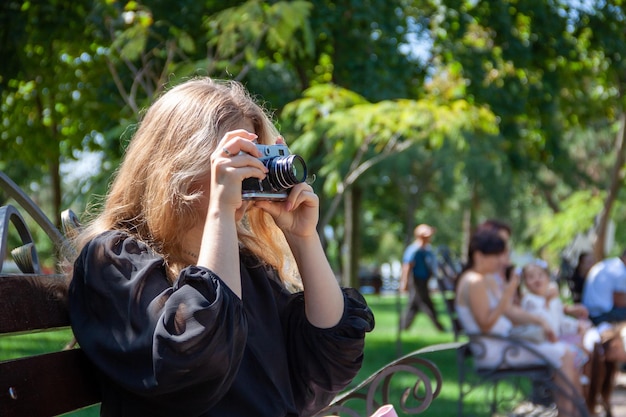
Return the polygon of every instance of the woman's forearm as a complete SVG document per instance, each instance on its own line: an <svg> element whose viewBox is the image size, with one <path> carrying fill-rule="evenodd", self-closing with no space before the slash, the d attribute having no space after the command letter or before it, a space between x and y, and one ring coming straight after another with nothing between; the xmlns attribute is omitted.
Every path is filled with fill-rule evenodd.
<svg viewBox="0 0 626 417"><path fill-rule="evenodd" d="M523 309L519 306L515 304L511 304L506 310L505 315L515 324L535 324L542 325L543 321L540 317L534 314L528 312Z"/></svg>
<svg viewBox="0 0 626 417"><path fill-rule="evenodd" d="M215 210L210 209L207 218L204 229L203 237L197 264L208 268L218 275L227 286L240 298L242 297L241 277L238 244L234 215L224 214L225 211Z"/></svg>
<svg viewBox="0 0 626 417"><path fill-rule="evenodd" d="M323 250L319 236L316 234L306 238L287 238L300 272L304 288L305 308L307 319L315 326L321 328L329 328L338 324L344 312L344 300L342 292L335 276Z"/></svg>
<svg viewBox="0 0 626 417"><path fill-rule="evenodd" d="M483 322L479 324L481 331L486 333L490 331L500 318L504 314L506 307L502 301L496 306L496 307L490 310L486 318Z"/></svg>

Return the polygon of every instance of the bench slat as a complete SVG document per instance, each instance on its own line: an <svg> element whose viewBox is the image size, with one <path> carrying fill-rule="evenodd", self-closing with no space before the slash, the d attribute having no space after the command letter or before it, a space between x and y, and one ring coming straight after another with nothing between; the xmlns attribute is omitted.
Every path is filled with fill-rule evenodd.
<svg viewBox="0 0 626 417"><path fill-rule="evenodd" d="M73 349L1 362L0 363L0 416L15 416L44 417L57 415L98 403L100 399L95 370L80 349Z"/></svg>
<svg viewBox="0 0 626 417"><path fill-rule="evenodd" d="M14 275L2 274L0 278L0 315L0 334L4 334L56 328L69 326L69 318L66 305L67 291L66 277L62 275Z"/></svg>

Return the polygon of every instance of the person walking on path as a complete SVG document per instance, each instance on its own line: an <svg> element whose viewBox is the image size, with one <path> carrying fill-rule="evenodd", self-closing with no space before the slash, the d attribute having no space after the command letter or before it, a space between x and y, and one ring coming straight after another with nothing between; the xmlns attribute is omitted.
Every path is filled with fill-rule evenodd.
<svg viewBox="0 0 626 417"><path fill-rule="evenodd" d="M414 230L414 235L415 239L404 251L402 262L401 289L404 291L409 288L409 301L406 309L401 318L400 326L401 330L406 330L410 327L419 311L425 312L438 330L444 331L445 329L438 319L436 310L430 296L429 285L429 280L434 274L437 268L437 263L435 254L430 243L435 232L434 228L426 224L420 224Z"/></svg>

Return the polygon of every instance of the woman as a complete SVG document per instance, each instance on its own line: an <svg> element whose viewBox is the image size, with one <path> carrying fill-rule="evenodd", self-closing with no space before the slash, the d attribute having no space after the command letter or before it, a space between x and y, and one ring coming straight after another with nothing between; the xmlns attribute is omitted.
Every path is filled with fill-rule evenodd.
<svg viewBox="0 0 626 417"><path fill-rule="evenodd" d="M491 334L504 337L509 336L514 326L508 315L519 284L519 277L514 273L501 291L497 282L493 277L502 263L501 257L507 256L506 243L496 230L480 229L470 239L467 264L457 280L456 309L461 325L468 334ZM574 354L565 344L555 341L555 335L548 323L539 316L529 316L534 318L534 323L542 327L547 341L539 343L523 342L536 351L541 352L545 359L536 356L529 350L510 350L511 341L486 337L481 340L481 351L477 345L472 346L476 356L476 367L489 369L504 365L514 368L521 366L541 364L547 359L554 367L562 371L565 379L558 378L555 383L566 393L566 397L558 395L556 400L560 415L574 416L573 404L566 398L575 398L581 395L580 376L574 365Z"/></svg>
<svg viewBox="0 0 626 417"><path fill-rule="evenodd" d="M247 178L265 179L267 171L256 145L282 142L270 120L239 83L197 78L172 88L149 108L128 148L100 214L77 236L76 245L81 251L73 267L69 298L71 322L77 341L103 377L101 416L307 416L326 406L353 378L361 367L365 333L373 329L373 315L357 291L339 288L316 232L320 204L311 186L304 182L293 185L285 201L251 201L242 199L242 181Z"/></svg>
<svg viewBox="0 0 626 417"><path fill-rule="evenodd" d="M569 280L569 284L572 295L572 301L575 303L582 303L582 295L585 279L589 271L594 264L594 257L593 253L587 252L581 252L578 257L578 260L575 268Z"/></svg>

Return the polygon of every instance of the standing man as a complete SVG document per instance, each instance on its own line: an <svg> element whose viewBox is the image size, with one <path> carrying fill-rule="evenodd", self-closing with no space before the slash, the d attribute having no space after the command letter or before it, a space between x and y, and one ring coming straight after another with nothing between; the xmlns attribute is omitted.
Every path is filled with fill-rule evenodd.
<svg viewBox="0 0 626 417"><path fill-rule="evenodd" d="M607 258L597 263L590 269L584 284L582 298L582 303L587 307L591 321L596 325L602 322L608 322L613 323L622 321L626 321L626 250L624 250L620 257Z"/></svg>
<svg viewBox="0 0 626 417"><path fill-rule="evenodd" d="M408 306L401 320L400 326L401 330L407 330L411 325L415 317L420 310L424 311L430 318L437 329L441 331L445 330L437 317L437 313L430 296L429 286L428 284L430 279L434 274L437 268L437 264L436 257L430 244L432 237L435 232L434 228L426 224L420 224L414 230L414 234L415 240L404 251L402 262L402 272L400 284L403 291L409 288L410 292Z"/></svg>

